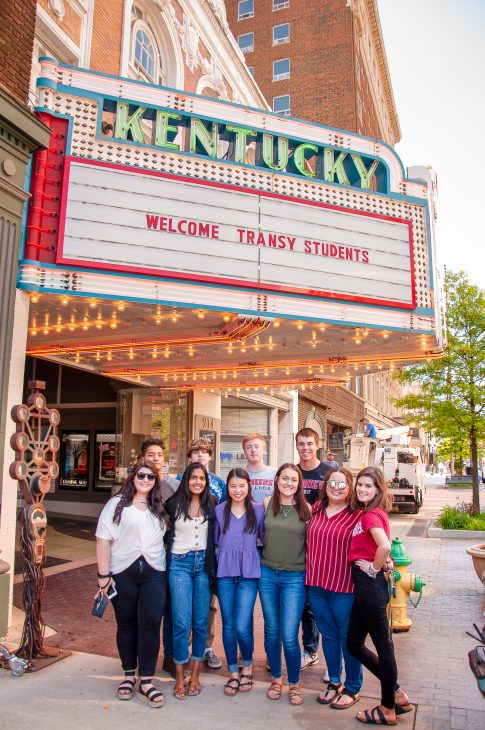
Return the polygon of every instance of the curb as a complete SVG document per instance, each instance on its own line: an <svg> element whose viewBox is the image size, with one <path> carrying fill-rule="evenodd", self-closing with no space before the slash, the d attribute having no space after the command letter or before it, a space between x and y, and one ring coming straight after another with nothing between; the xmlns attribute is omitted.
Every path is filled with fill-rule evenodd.
<svg viewBox="0 0 485 730"><path fill-rule="evenodd" d="M428 529L428 538L446 538L476 540L481 540L485 541L485 531L459 530L448 530L437 527L434 522Z"/></svg>

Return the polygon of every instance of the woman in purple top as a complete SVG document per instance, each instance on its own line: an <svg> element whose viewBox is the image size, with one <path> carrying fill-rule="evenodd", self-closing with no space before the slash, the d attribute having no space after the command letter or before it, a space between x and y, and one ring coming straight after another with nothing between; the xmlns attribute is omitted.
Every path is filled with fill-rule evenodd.
<svg viewBox="0 0 485 730"><path fill-rule="evenodd" d="M257 540L263 541L264 533L264 506L252 501L249 475L245 469L236 468L230 471L227 481L227 500L215 508L215 543L218 548L217 588L223 626L222 634L224 647L230 678L224 687L224 695L233 696L238 692L248 692L253 688L252 667L254 644L253 621L253 613L257 592L258 579L261 575L260 564L260 556L257 546ZM243 670L239 675L237 650L239 646L242 658Z"/></svg>

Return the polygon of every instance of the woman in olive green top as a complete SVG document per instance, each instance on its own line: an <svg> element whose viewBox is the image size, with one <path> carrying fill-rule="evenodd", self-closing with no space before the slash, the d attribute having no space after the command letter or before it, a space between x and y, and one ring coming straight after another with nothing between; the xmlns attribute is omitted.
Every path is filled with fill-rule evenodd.
<svg viewBox="0 0 485 730"><path fill-rule="evenodd" d="M281 641L283 645L288 676L290 704L302 705L303 699L299 684L301 655L298 637L300 621L306 599L305 586L305 547L307 524L312 515L304 497L301 471L293 464L286 463L279 468L275 476L274 496L265 498L265 528L264 547L262 555L261 574L258 585L264 618L265 647L272 673L272 681L266 695L271 700L280 700L282 688Z"/></svg>

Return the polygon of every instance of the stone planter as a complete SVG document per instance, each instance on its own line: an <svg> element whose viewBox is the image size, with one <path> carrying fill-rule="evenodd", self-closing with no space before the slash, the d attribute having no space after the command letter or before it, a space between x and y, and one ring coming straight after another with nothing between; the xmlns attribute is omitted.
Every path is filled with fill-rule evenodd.
<svg viewBox="0 0 485 730"><path fill-rule="evenodd" d="M485 543L481 543L470 547L466 551L472 558L474 568L477 575L482 584L485 585Z"/></svg>

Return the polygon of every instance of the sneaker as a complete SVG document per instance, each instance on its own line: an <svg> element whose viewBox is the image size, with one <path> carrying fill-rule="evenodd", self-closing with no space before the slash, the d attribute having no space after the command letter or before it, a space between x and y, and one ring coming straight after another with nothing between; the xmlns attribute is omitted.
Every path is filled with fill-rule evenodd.
<svg viewBox="0 0 485 730"><path fill-rule="evenodd" d="M301 655L301 670L303 670L310 666L314 665L318 663L319 659L317 652L312 653L306 652L308 651L303 651Z"/></svg>
<svg viewBox="0 0 485 730"><path fill-rule="evenodd" d="M212 669L218 669L222 667L222 662L218 656L215 653L211 647L206 649L204 660L208 667Z"/></svg>

